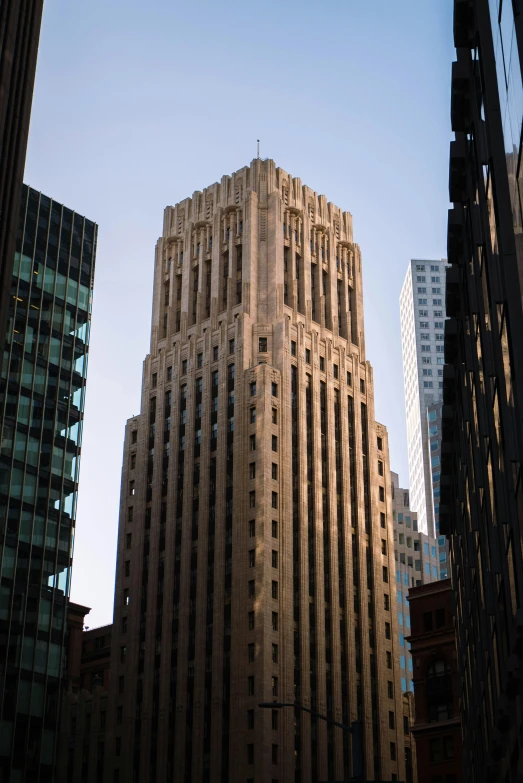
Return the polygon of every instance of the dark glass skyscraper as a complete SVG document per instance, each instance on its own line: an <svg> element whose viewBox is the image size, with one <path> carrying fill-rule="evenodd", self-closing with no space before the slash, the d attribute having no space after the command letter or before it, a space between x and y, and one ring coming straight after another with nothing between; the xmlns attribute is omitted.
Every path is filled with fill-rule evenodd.
<svg viewBox="0 0 523 783"><path fill-rule="evenodd" d="M523 45L523 4L517 0L454 0L454 34L457 56L452 68L451 118L455 139L451 144L449 187L453 207L449 212L446 302L444 390L440 520L440 532L451 534L452 585L455 593L455 617L461 696L463 747L463 780L478 783L492 782L519 783L523 778L523 283L522 203L523 189L522 129L523 125L523 85L520 53Z"/></svg>
<svg viewBox="0 0 523 783"><path fill-rule="evenodd" d="M20 197L22 186L38 48L43 0L1 0L0 5L0 346L3 345L9 298Z"/></svg>
<svg viewBox="0 0 523 783"><path fill-rule="evenodd" d="M65 614L70 583L89 338L90 316L97 232L97 225L24 185L10 297L9 317L0 384L1 445L0 465L0 781L52 781L62 674L64 667Z"/></svg>

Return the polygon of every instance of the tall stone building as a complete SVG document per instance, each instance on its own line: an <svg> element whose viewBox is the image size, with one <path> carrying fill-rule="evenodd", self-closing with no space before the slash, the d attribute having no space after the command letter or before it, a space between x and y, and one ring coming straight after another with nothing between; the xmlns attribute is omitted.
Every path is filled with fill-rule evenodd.
<svg viewBox="0 0 523 783"><path fill-rule="evenodd" d="M258 703L273 700L298 703L348 724L358 717L363 721L366 779L405 779L403 707L399 678L391 498L387 432L374 418L373 374L365 355L360 251L353 238L351 217L269 161L258 160L165 211L163 233L156 248L151 346L144 363L141 414L127 421L124 447L108 724L110 748L123 749L106 771L106 781L311 782L347 778L351 772L350 735L296 709L261 710Z"/></svg>

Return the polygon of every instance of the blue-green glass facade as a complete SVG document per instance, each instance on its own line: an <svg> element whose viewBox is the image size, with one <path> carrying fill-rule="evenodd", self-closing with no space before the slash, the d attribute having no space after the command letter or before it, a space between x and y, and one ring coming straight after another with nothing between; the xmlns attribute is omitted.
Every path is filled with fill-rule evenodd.
<svg viewBox="0 0 523 783"><path fill-rule="evenodd" d="M82 433L97 225L25 185L22 197L10 302L8 328L3 354L0 395L0 781L53 781L62 674L64 670L66 607L70 584Z"/></svg>

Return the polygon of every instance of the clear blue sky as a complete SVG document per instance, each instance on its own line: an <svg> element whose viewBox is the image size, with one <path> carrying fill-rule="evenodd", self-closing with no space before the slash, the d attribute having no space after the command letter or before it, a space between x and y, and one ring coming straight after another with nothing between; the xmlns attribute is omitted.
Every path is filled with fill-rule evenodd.
<svg viewBox="0 0 523 783"><path fill-rule="evenodd" d="M355 240L362 246L367 356L374 366L377 418L389 428L392 466L408 482L398 297L409 258L445 257L451 64L452 58L452 0L357 0L213 1L144 0L46 0L25 179L27 183L99 223L91 347L71 598L92 607L89 626L111 622L124 422L139 411L142 365L149 343L154 247L162 228L163 209L250 162L256 153L256 139L261 138L261 153L353 215Z"/></svg>

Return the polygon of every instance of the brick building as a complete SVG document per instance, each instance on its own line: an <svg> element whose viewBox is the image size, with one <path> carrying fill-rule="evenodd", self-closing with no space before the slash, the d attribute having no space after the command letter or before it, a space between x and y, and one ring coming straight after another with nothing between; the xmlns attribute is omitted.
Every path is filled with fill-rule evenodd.
<svg viewBox="0 0 523 783"><path fill-rule="evenodd" d="M411 588L409 592L412 631L409 639L414 667L415 719L412 731L416 746L418 780L422 783L461 783L461 723L459 711L459 682L450 578Z"/></svg>

